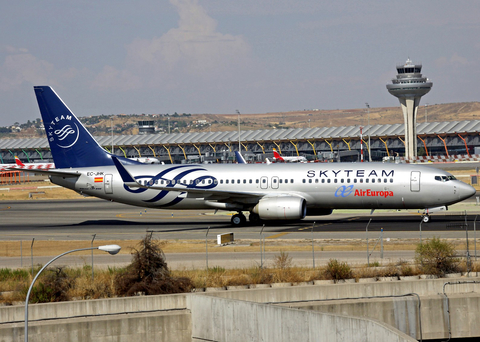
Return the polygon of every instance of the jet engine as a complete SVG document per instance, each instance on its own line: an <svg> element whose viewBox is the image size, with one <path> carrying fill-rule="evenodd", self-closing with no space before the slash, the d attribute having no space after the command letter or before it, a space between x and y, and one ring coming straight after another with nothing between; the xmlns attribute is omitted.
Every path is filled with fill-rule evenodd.
<svg viewBox="0 0 480 342"><path fill-rule="evenodd" d="M290 197L287 196L283 197L268 197L260 200L258 204L253 208L253 212L259 215L260 219L265 220L286 220L303 219L306 215L306 203L305 199L298 197Z"/></svg>

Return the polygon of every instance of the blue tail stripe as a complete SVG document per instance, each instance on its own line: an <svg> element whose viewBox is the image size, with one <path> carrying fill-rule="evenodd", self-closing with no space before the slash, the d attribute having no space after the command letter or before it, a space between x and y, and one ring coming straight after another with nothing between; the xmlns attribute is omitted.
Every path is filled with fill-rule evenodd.
<svg viewBox="0 0 480 342"><path fill-rule="evenodd" d="M99 145L74 114L64 103L51 87L47 86L35 86L34 89L52 154L56 168L72 168L114 165L110 154ZM125 164L140 164L136 162L121 157L117 157Z"/></svg>

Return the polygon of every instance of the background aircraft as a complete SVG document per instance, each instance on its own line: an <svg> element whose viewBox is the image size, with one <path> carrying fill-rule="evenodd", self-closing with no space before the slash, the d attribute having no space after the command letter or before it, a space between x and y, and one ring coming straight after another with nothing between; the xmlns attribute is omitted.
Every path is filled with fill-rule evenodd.
<svg viewBox="0 0 480 342"><path fill-rule="evenodd" d="M292 163L297 162L307 162L307 160L305 157L301 156L293 156L283 157L275 150L277 149L273 149L274 158L275 162L287 162Z"/></svg>
<svg viewBox="0 0 480 342"><path fill-rule="evenodd" d="M14 168L15 169L21 169L19 170L26 169L32 170L41 169L48 169L55 168L55 167L54 163L22 163L19 158L15 155L15 164L0 164L0 171L4 171L5 170Z"/></svg>

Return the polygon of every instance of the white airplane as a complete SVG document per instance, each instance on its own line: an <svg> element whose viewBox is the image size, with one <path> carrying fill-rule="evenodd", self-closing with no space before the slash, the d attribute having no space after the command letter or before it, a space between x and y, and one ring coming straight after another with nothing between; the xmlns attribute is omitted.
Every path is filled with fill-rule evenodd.
<svg viewBox="0 0 480 342"><path fill-rule="evenodd" d="M296 163L301 162L306 163L307 161L307 159L305 157L301 156L293 156L283 157L275 150L277 149L273 149L273 151L275 162L283 162Z"/></svg>
<svg viewBox="0 0 480 342"><path fill-rule="evenodd" d="M14 169L17 170L30 169L28 170L46 169L50 169L55 168L55 167L54 163L26 163L24 164L16 155L15 158L15 164L0 164L0 171L3 171L8 169L10 170Z"/></svg>
<svg viewBox="0 0 480 342"><path fill-rule="evenodd" d="M161 164L159 160L157 158L151 157L136 157L134 158L130 158L128 159L137 161L141 163L148 164Z"/></svg>
<svg viewBox="0 0 480 342"><path fill-rule="evenodd" d="M49 85L34 87L52 153L57 169L42 170L54 183L87 195L137 206L161 209L218 209L239 212L230 219L234 226L240 226L246 223L245 211L249 212L249 221L254 224L264 220L298 220L310 215L329 215L335 209L424 209L430 212L441 209L470 197L476 192L474 188L458 180L454 176L443 170L409 164L373 163L335 163L321 164L317 163L225 164L209 164L147 165L110 154L99 145Z"/></svg>

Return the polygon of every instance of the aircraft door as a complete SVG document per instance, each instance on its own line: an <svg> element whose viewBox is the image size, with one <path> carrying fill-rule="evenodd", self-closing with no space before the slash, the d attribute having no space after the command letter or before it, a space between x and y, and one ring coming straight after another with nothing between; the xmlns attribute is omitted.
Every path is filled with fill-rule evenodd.
<svg viewBox="0 0 480 342"><path fill-rule="evenodd" d="M271 188L274 189L278 189L279 187L279 177L275 176L273 178L272 176L271 183Z"/></svg>
<svg viewBox="0 0 480 342"><path fill-rule="evenodd" d="M104 177L104 189L106 194L113 194L113 178L112 174L106 174Z"/></svg>
<svg viewBox="0 0 480 342"><path fill-rule="evenodd" d="M267 189L268 187L268 177L264 176L260 178L260 185L261 189Z"/></svg>
<svg viewBox="0 0 480 342"><path fill-rule="evenodd" d="M411 190L412 192L416 192L420 191L420 178L421 172L419 171L413 171L411 172L410 183Z"/></svg>

